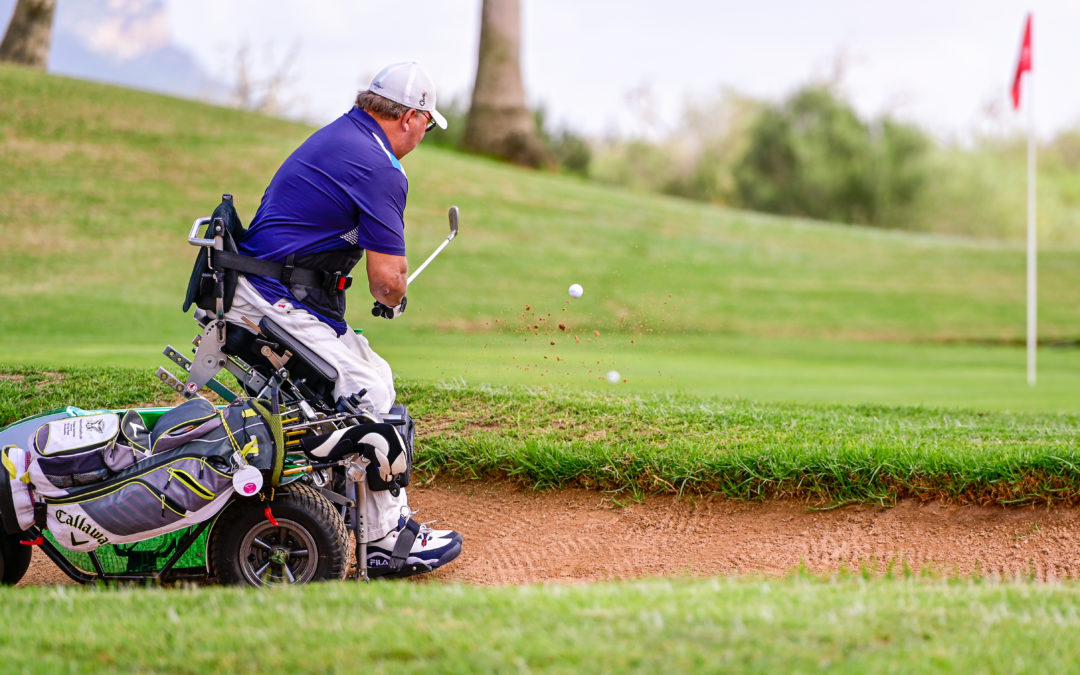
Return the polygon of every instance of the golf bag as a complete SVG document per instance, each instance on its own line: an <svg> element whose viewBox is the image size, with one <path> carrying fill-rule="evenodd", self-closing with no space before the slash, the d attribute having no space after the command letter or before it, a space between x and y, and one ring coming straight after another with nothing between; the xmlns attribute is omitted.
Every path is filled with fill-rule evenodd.
<svg viewBox="0 0 1080 675"><path fill-rule="evenodd" d="M44 421L27 439L24 447L12 444L4 446L0 483L0 512L8 535L24 531L35 525L47 529L57 541L70 551L91 551L103 545L141 541L196 524L215 516L235 493L234 476L252 477L250 470L240 475L241 468L254 467L269 486L279 484L282 465L280 424L264 405L252 399L239 399L221 410L202 398L194 398L160 416L149 429L138 411L108 412Z"/></svg>

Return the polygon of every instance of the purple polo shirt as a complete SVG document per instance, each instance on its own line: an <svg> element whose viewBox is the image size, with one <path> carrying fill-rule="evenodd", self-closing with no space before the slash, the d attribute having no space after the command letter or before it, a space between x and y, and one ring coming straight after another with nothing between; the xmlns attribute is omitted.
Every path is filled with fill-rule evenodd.
<svg viewBox="0 0 1080 675"><path fill-rule="evenodd" d="M406 255L403 217L408 190L407 178L382 129L368 113L355 108L312 135L285 160L268 186L248 231L238 247L242 254L283 263L288 256L358 248L393 255ZM273 304L283 297L296 307L302 307L333 327L339 335L348 330L345 322L325 317L295 298L279 279L248 274L247 278L264 299Z"/></svg>

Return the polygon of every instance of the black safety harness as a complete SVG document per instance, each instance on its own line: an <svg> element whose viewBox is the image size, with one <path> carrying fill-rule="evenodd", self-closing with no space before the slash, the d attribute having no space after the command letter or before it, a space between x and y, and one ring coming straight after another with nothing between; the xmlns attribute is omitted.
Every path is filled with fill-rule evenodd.
<svg viewBox="0 0 1080 675"><path fill-rule="evenodd" d="M284 263L260 259L239 254L237 245L243 238L246 231L237 214L231 194L224 194L220 205L215 209L204 234L206 241L213 240L214 246L205 245L200 248L191 275L183 308L185 313L193 304L220 317L230 309L239 274L249 274L278 279L288 288L297 285L319 290L332 298L339 296L352 285L351 268L360 257L343 251L336 261L337 265L348 269L329 272L296 264L296 255L290 255ZM324 253L322 262L328 262ZM344 306L342 301L340 308L343 314Z"/></svg>
<svg viewBox="0 0 1080 675"><path fill-rule="evenodd" d="M246 274L251 274L279 279L286 286L293 284L319 288L330 294L342 293L352 285L352 275L338 271L331 272L301 267L294 265L295 255L288 256L284 264L243 255L225 250L217 251L213 249L210 253L210 268L220 267Z"/></svg>

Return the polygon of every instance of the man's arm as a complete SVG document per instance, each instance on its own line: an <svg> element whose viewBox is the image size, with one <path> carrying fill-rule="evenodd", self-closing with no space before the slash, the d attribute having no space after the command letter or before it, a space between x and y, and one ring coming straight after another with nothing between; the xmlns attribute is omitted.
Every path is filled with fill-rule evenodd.
<svg viewBox="0 0 1080 675"><path fill-rule="evenodd" d="M400 304L406 292L408 267L405 256L385 254L369 250L366 253L367 260L366 264L370 291L375 300L389 307L394 307Z"/></svg>

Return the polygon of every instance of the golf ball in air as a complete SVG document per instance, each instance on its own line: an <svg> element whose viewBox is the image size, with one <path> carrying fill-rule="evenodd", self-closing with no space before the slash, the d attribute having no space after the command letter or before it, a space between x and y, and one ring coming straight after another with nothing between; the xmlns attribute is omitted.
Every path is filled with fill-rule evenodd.
<svg viewBox="0 0 1080 675"><path fill-rule="evenodd" d="M584 291L583 288L580 284L575 283L570 286L568 291L570 296L574 298L580 298L583 294Z"/></svg>
<svg viewBox="0 0 1080 675"><path fill-rule="evenodd" d="M620 382L621 378L619 371L612 370L607 373L606 378L609 383L615 384Z"/></svg>

